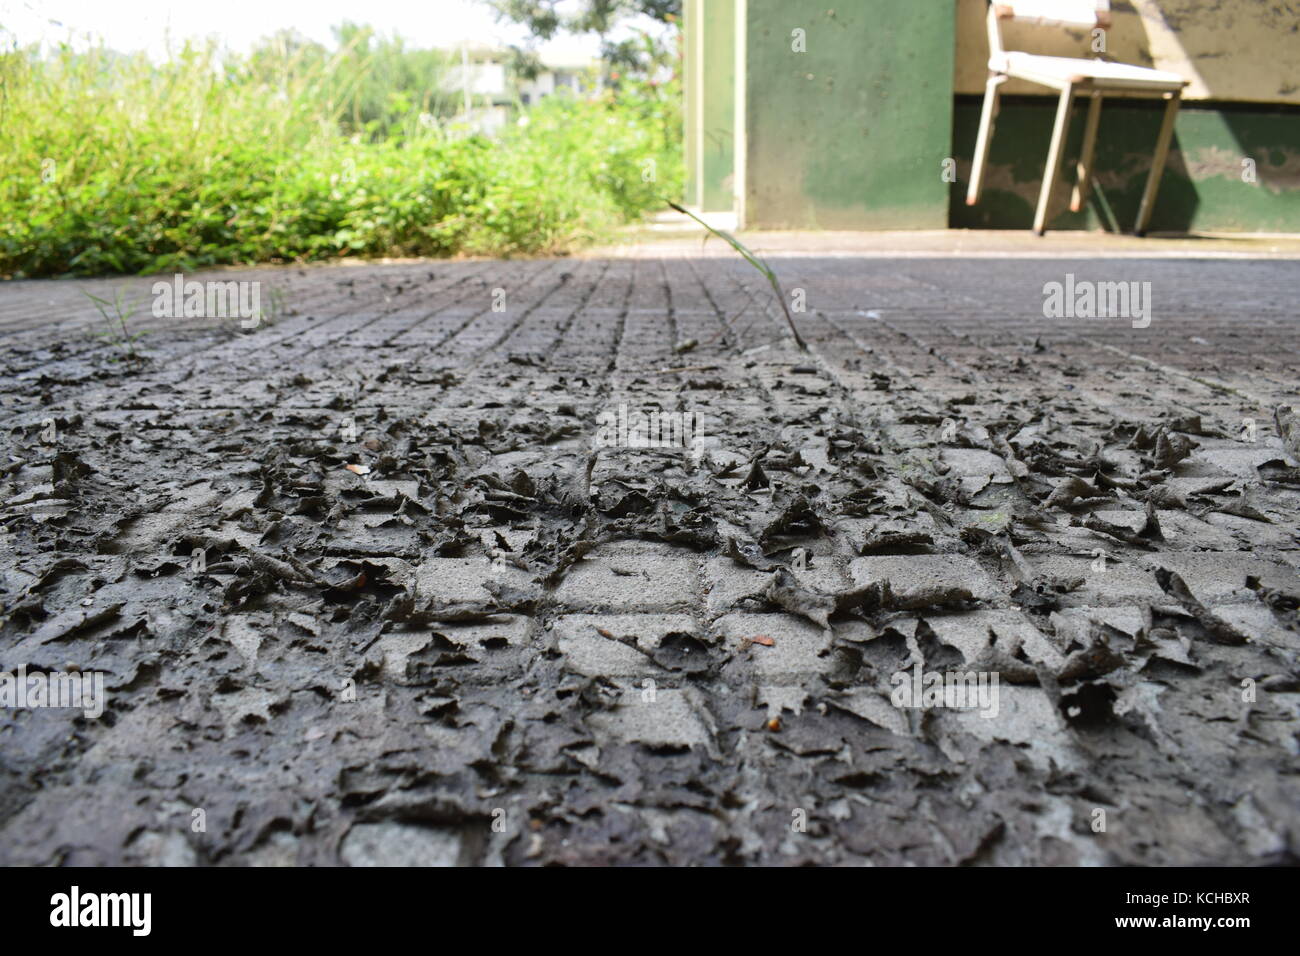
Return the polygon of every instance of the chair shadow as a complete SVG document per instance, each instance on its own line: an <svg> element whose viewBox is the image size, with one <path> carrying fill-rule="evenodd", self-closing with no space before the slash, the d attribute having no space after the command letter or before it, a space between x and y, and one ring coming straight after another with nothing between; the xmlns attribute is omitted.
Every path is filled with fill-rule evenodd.
<svg viewBox="0 0 1300 956"><path fill-rule="evenodd" d="M1056 108L1054 94L1004 96L989 158L990 165L980 203L974 207L965 206L971 154L978 129L980 96L960 95L954 113L953 144L965 158L965 182L951 183L950 225L957 228L1032 229ZM1076 103L1065 148L1062 181L1049 209L1048 230L1102 229L1114 232L1132 232L1150 169L1163 108L1162 101L1114 96L1104 102L1096 149L1093 184L1087 207L1075 213L1069 209L1082 137L1086 103ZM1223 169L1207 172L1201 148L1190 161L1177 125L1147 233L1190 234L1203 204L1197 176L1233 174L1233 163L1258 156L1257 177L1266 186L1273 176L1279 189L1288 188L1290 177L1263 164L1276 137L1276 127L1255 129L1257 104L1248 112L1234 110L1232 104L1210 100L1183 102L1178 121L1184 128L1189 112L1210 108L1220 115L1235 147L1221 146ZM1164 22L1167 34L1179 38L1189 22L1166 0L1151 0L1146 18L1123 3L1106 38L1116 60L1156 68L1148 16ZM1195 50L1184 50L1192 69L1213 97L1216 89L1240 78L1218 54L1195 55ZM1058 48L1042 51L1057 55L1075 55L1058 42Z"/></svg>

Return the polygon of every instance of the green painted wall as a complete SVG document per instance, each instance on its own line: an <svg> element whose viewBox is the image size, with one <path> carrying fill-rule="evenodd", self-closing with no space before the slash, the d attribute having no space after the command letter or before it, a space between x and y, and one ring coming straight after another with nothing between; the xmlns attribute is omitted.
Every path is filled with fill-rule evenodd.
<svg viewBox="0 0 1300 956"><path fill-rule="evenodd" d="M810 0L747 0L745 225L749 228L883 229L894 228L944 228L948 222L948 185L942 181L942 161L951 155L954 5L940 0L906 3L895 0L857 0L832 4ZM793 29L806 31L806 53L792 51Z"/></svg>
<svg viewBox="0 0 1300 956"><path fill-rule="evenodd" d="M982 202L973 208L963 204L980 107L979 96L952 95L955 5L947 0L861 0L835 5L809 0L684 0L687 203L710 212L737 210L748 229L1030 228L1056 105L1054 96L1004 96ZM1300 232L1300 107L1262 103L1185 102L1151 227L1154 232ZM1077 108L1065 162L1065 182L1055 199L1049 226L1054 229L1131 229L1150 162L1160 106L1154 102L1115 100L1104 107L1097 152L1098 184L1087 210L1070 214L1067 203L1082 131L1083 108ZM943 183L942 166L948 156L958 160L958 182ZM792 49L794 29L805 30L806 53ZM1255 182L1243 180L1243 158L1254 160ZM745 115L743 129L736 123L737 96Z"/></svg>
<svg viewBox="0 0 1300 956"><path fill-rule="evenodd" d="M1174 141L1150 227L1150 232L1225 231L1300 232L1300 109L1283 106L1185 106L1177 120ZM1056 104L1054 99L1006 97L998 117L983 196L975 208L963 204L980 114L980 98L962 96L955 106L953 138L960 175L950 187L951 226L962 228L1030 228L1041 183ZM1162 108L1154 102L1108 101L1103 107L1097 147L1097 187L1088 207L1076 214L1067 209L1086 107L1077 107L1065 160L1065 182L1055 197L1050 229L1133 228ZM1243 159L1254 159L1256 183L1243 181Z"/></svg>
<svg viewBox="0 0 1300 956"><path fill-rule="evenodd" d="M735 203L734 189L735 103L735 65L736 17L735 0L706 0L702 3L704 67L698 80L705 86L701 132L701 206L706 211L731 211Z"/></svg>

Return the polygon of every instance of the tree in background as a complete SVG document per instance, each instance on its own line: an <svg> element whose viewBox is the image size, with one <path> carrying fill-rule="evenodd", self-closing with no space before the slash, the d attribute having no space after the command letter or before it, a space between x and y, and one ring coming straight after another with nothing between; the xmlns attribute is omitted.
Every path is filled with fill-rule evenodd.
<svg viewBox="0 0 1300 956"><path fill-rule="evenodd" d="M601 44L601 58L606 63L607 80L616 84L623 78L630 75L658 81L664 79L664 69L674 71L677 54L676 29L668 36L657 36L645 30L638 30L637 35L614 42L609 37L620 26L637 17L645 17L669 27L680 25L681 0L576 0L576 8L570 12L566 9L575 7L575 0L486 0L501 20L517 23L525 27L536 41L548 41L561 32L575 34L597 34ZM512 70L524 77L535 76L540 64L532 48L515 48Z"/></svg>
<svg viewBox="0 0 1300 956"><path fill-rule="evenodd" d="M437 49L409 49L400 37L384 37L369 26L346 22L333 28L336 48L334 52L292 30L280 31L255 45L248 56L248 68L255 79L279 90L297 77L320 76L319 90L324 106L349 136L359 134L369 141L386 140L409 130L412 118L423 114L441 118L454 114L460 102L443 84L449 67L449 54Z"/></svg>
<svg viewBox="0 0 1300 956"><path fill-rule="evenodd" d="M533 35L544 40L552 38L558 32L609 34L620 21L632 16L643 15L664 23L672 23L681 20L681 0L581 0L577 13L561 14L560 5L571 5L569 0L487 0L500 17L526 26Z"/></svg>

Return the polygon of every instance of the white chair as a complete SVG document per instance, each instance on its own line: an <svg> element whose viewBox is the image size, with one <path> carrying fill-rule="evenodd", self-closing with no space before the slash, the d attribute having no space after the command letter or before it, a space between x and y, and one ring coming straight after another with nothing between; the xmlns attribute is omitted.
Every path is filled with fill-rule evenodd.
<svg viewBox="0 0 1300 956"><path fill-rule="evenodd" d="M1093 158L1103 96L1142 96L1165 98L1166 106L1156 142L1155 153L1134 229L1137 235L1145 234L1165 164L1182 93L1188 81L1170 72L1100 60L1038 55L1003 49L1002 24L1005 19L1104 30L1110 26L1109 0L992 0L988 14L989 72L966 204L975 205L980 198L1001 87L1008 78L1017 78L1059 90L1059 102L1033 229L1039 236L1044 233L1052 195L1061 177L1062 157L1071 111L1077 97L1090 99L1071 209L1076 212L1084 207L1093 174Z"/></svg>

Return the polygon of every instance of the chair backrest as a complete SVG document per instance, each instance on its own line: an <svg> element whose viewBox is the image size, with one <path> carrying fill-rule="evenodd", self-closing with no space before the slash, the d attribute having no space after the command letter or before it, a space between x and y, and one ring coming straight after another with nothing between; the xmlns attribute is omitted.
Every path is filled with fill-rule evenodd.
<svg viewBox="0 0 1300 956"><path fill-rule="evenodd" d="M988 27L990 54L1004 53L1001 30L1001 22L1011 20L1041 25L1107 29L1111 24L1109 0L991 0L988 15Z"/></svg>
<svg viewBox="0 0 1300 956"><path fill-rule="evenodd" d="M992 6L999 19L1011 19L1038 23L1092 28L1109 26L1109 0L994 0Z"/></svg>

